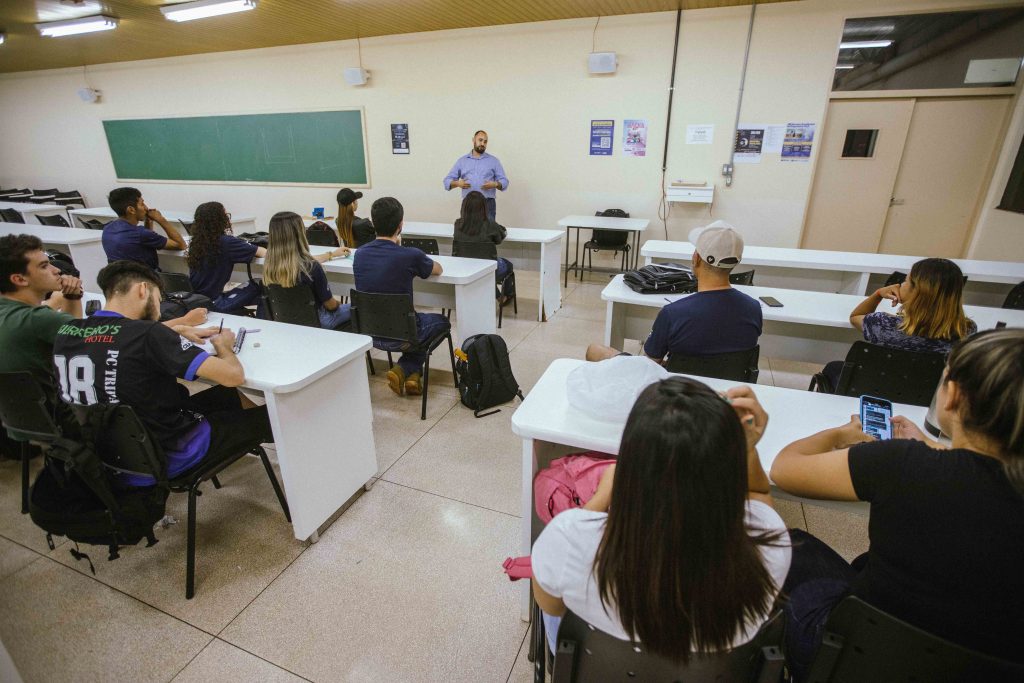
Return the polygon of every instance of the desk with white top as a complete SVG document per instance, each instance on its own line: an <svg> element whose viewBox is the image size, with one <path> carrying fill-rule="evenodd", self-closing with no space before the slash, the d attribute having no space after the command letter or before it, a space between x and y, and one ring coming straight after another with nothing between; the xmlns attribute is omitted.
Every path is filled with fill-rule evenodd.
<svg viewBox="0 0 1024 683"><path fill-rule="evenodd" d="M105 224L118 218L116 213L108 207L94 207L83 209L73 209L68 212L72 218L72 225L75 218L99 220ZM256 219L252 216L232 216L231 221L233 232L239 234L256 231ZM188 234L181 221L184 221L191 225L194 221L194 212L176 211L161 211L162 215L170 222L178 223L181 228ZM159 225L154 222L153 227L159 230Z"/></svg>
<svg viewBox="0 0 1024 683"><path fill-rule="evenodd" d="M761 303L764 324L759 343L762 357L784 358L792 360L824 363L845 358L851 344L863 338L863 334L850 324L849 315L864 298L857 295L755 286L737 285L733 287L757 300L760 296L773 297L784 305L773 308ZM602 290L602 299L607 302L604 344L621 349L624 339L646 340L659 310L667 304L689 295L672 294L668 295L640 294L630 289L619 274ZM976 306L964 306L965 312L977 325L979 330L992 329L1001 321L1011 327L1024 327L1024 311ZM895 312L889 301L882 301L877 311Z"/></svg>
<svg viewBox="0 0 1024 683"><path fill-rule="evenodd" d="M741 265L736 270L746 270L745 266L758 266L755 281L780 287L865 295L869 292L869 281L873 274L882 280L896 271L909 273L912 265L925 257L869 253L770 247L748 245L744 247ZM968 278L965 293L971 303L999 306L1009 289L1024 280L1024 262L952 259ZM645 264L661 261L674 261L689 265L694 249L693 243L650 239L642 247L640 253L645 259Z"/></svg>
<svg viewBox="0 0 1024 683"><path fill-rule="evenodd" d="M0 223L0 235L21 234L30 234L36 236L43 242L45 247L54 248L68 253L78 270L85 287L93 290L97 289L96 278L100 269L107 265L107 259L102 244L102 231L77 228L69 228L31 224Z"/></svg>
<svg viewBox="0 0 1024 683"><path fill-rule="evenodd" d="M60 216L71 225L74 225L69 219L67 207L55 204L40 204L28 202L4 201L0 201L0 208L7 209L13 209L21 214L26 224L42 224L38 219L38 215L49 216Z"/></svg>
<svg viewBox="0 0 1024 683"><path fill-rule="evenodd" d="M579 229L593 229L626 231L633 234L632 257L627 260L627 264L635 268L639 258L640 252L639 245L640 233L647 229L649 223L648 219L610 217L578 215L570 215L559 220L558 225L566 229L565 273L563 286L567 286L568 275L570 270L582 273L583 268L579 253L580 245ZM574 263L569 264L569 232L572 228L576 230L576 253Z"/></svg>
<svg viewBox="0 0 1024 683"><path fill-rule="evenodd" d="M512 432L522 439L521 553L529 556L533 540L544 527L534 512L533 480L537 471L547 466L551 460L572 452L592 450L617 456L625 422L615 423L591 416L571 406L567 399L566 380L571 371L587 361L573 359L554 360L511 418ZM770 386L757 385L754 390L770 418L758 448L761 464L767 474L778 454L789 443L822 430L848 423L851 415L859 412L859 399ZM773 496L866 514L868 504L837 501L815 501L793 497L773 487ZM927 411L924 407L894 404L894 415L904 415L922 428ZM707 378L696 378L720 392L743 383ZM524 582L522 619L529 619L529 582Z"/></svg>

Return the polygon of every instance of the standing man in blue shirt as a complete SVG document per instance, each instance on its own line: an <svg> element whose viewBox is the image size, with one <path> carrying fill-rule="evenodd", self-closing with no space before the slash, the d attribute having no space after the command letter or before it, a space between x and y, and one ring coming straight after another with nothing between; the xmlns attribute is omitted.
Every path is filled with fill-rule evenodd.
<svg viewBox="0 0 1024 683"><path fill-rule="evenodd" d="M108 203L118 216L116 220L106 225L103 230L102 243L109 263L120 260L128 260L142 263L155 270L159 270L157 251L163 249L178 251L186 249L186 242L179 232L166 220L158 210L147 207L138 188L123 187L112 190L108 197ZM166 233L167 238L154 231L152 225L154 221L160 225ZM137 225L143 220L143 226Z"/></svg>
<svg viewBox="0 0 1024 683"><path fill-rule="evenodd" d="M456 188L462 189L462 200L472 191L480 191L486 199L487 215L491 220L496 220L496 209L495 190L505 191L508 187L509 181L499 160L486 152L488 141L487 132L478 129L473 138L473 147L470 153L459 158L443 181L445 190Z"/></svg>

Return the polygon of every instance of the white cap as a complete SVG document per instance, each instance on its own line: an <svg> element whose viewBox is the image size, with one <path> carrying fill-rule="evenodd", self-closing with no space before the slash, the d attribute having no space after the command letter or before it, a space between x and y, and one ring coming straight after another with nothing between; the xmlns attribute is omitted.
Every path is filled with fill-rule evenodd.
<svg viewBox="0 0 1024 683"><path fill-rule="evenodd" d="M728 222L717 220L707 226L695 229L689 235L690 240L695 246L696 251L704 262L712 266L724 269L730 269L740 263L744 244L741 236Z"/></svg>

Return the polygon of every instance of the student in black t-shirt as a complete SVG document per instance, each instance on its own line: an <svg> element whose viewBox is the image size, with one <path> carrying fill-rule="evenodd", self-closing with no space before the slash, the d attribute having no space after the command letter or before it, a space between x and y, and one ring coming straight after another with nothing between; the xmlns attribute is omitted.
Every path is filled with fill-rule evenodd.
<svg viewBox="0 0 1024 683"><path fill-rule="evenodd" d="M190 281L195 291L208 297L213 301L211 308L219 313L237 313L244 307L255 304L258 300L260 292L259 285L253 281L224 293L224 287L231 277L235 264L249 263L255 258L263 258L267 250L231 235L230 215L219 202L207 202L197 207L187 257Z"/></svg>
<svg viewBox="0 0 1024 683"><path fill-rule="evenodd" d="M103 268L96 279L107 300L105 309L83 320L71 320L59 328L52 353L62 401L80 405L117 402L131 406L162 447L168 459L168 476L175 477L195 467L200 461L234 455L273 439L266 406L256 407L233 388L245 383L244 370L233 351L234 335L228 328L218 334L217 328L173 330L159 322L160 282L155 272L138 262L118 261ZM177 379L195 380L198 376L221 385L190 396L187 390ZM145 486L154 484L150 477L132 475L121 478L127 486ZM208 338L216 351L214 357L181 334L197 339Z"/></svg>
<svg viewBox="0 0 1024 683"><path fill-rule="evenodd" d="M492 242L497 245L502 243L507 235L507 229L488 216L486 200L483 194L477 191L472 191L467 194L462 204L460 217L454 222L454 242ZM496 282L501 283L513 269L513 264L506 258L498 257L495 275ZM512 300L502 292L500 296L502 305Z"/></svg>
<svg viewBox="0 0 1024 683"><path fill-rule="evenodd" d="M363 193L354 191L348 188L343 188L337 193L338 213L336 224L338 232L342 245L353 249L358 248L376 239L376 235L372 222L368 219L359 217L355 215L358 205L358 199L362 197Z"/></svg>
<svg viewBox="0 0 1024 683"><path fill-rule="evenodd" d="M869 551L849 565L817 538L798 530L793 534L793 565L784 590L787 594L787 655L800 680L817 649L830 609L850 593L897 617L942 638L997 657L1024 662L1024 396L1024 329L988 330L954 346L935 400L941 431L951 436L951 448L930 440L904 416L893 417L894 439L876 442L862 432L859 419L793 443L781 451L771 469L771 478L781 489L803 497L870 502Z"/></svg>

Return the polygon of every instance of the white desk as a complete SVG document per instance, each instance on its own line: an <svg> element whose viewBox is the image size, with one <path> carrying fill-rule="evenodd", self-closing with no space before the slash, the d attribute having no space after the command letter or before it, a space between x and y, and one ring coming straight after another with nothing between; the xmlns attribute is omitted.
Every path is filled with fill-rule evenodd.
<svg viewBox="0 0 1024 683"><path fill-rule="evenodd" d="M871 275L887 277L894 271L908 273L913 264L925 257L913 256L770 247L746 245L739 270L744 270L746 266L758 266L755 281L782 287L867 295ZM971 302L998 306L1012 286L1024 281L1024 262L951 259L959 266L968 280L966 294L976 296ZM639 251L647 264L658 261L675 261L689 264L695 247L689 242L648 240ZM981 299L985 293L990 295L988 300Z"/></svg>
<svg viewBox="0 0 1024 683"><path fill-rule="evenodd" d="M7 209L12 209L19 212L27 224L41 224L37 217L41 215L46 216L60 216L71 225L74 225L69 219L67 207L55 204L39 204L27 202L5 201L0 201L0 208Z"/></svg>
<svg viewBox="0 0 1024 683"><path fill-rule="evenodd" d="M83 209L74 209L69 211L71 218L100 220L104 224L114 220L118 217L115 212L108 207L95 207ZM238 234L256 231L256 219L252 216L232 216L231 222L234 234ZM194 211L190 212L169 210L165 211L161 210L162 215L169 221L178 223L182 228L181 224L183 220L191 224L194 220ZM159 230L159 226L154 223L154 227Z"/></svg>
<svg viewBox="0 0 1024 683"><path fill-rule="evenodd" d="M633 234L632 257L626 262L635 268L640 254L639 245L640 235L649 225L649 219L622 218L579 215L570 215L559 220L558 225L566 229L565 276L563 286L567 286L568 274L570 270L582 272L582 266L579 253L580 243L579 229L593 229L626 231ZM572 228L576 230L576 256L572 264L569 263L569 232Z"/></svg>
<svg viewBox="0 0 1024 683"><path fill-rule="evenodd" d="M45 246L55 248L68 253L81 274L81 279L87 289L97 290L96 278L98 273L108 262L102 246L102 231L30 224L0 223L0 235L19 234L30 234L39 238Z"/></svg>
<svg viewBox="0 0 1024 683"><path fill-rule="evenodd" d="M558 285L560 265L560 244L563 234L560 230L551 230L520 228L507 228L507 237L498 247L498 254L512 262L515 269L539 271L539 283L537 320L544 321L561 307L561 289ZM445 243L442 252L450 253L455 228L452 224L405 221L402 236L433 238Z"/></svg>
<svg viewBox="0 0 1024 683"><path fill-rule="evenodd" d="M523 555L529 555L533 540L543 527L534 510L533 480L537 471L547 466L551 460L572 452L591 450L617 455L625 422L613 423L592 417L570 406L567 399L566 379L571 371L587 361L560 358L552 363L512 416L512 432L522 439L522 468L521 549ZM844 424L859 410L859 399L769 386L758 385L754 391L771 418L757 449L765 472L770 472L771 466L781 449L791 442L822 430ZM775 489L774 496L866 514L867 504L835 501L814 501L796 498ZM927 410L923 407L894 404L894 415L904 415L922 427ZM720 391L743 383L707 378L696 378ZM529 583L524 582L522 619L528 620Z"/></svg>
<svg viewBox="0 0 1024 683"><path fill-rule="evenodd" d="M771 296L783 303L783 307L773 308L761 303L764 322L763 332L759 340L762 357L776 357L800 361L825 363L843 359L852 343L863 339L862 333L849 324L849 315L862 300L863 296L755 286L734 286L755 299L762 296ZM670 301L675 301L688 295L667 295L639 294L626 286L621 275L615 277L602 292L602 297L607 303L604 344L621 349L624 338L646 340L658 311ZM994 328L999 321L1006 322L1009 327L1024 327L1024 311L976 306L965 306L965 312L977 325L979 330ZM891 312L895 310L888 301L882 301L877 310Z"/></svg>

